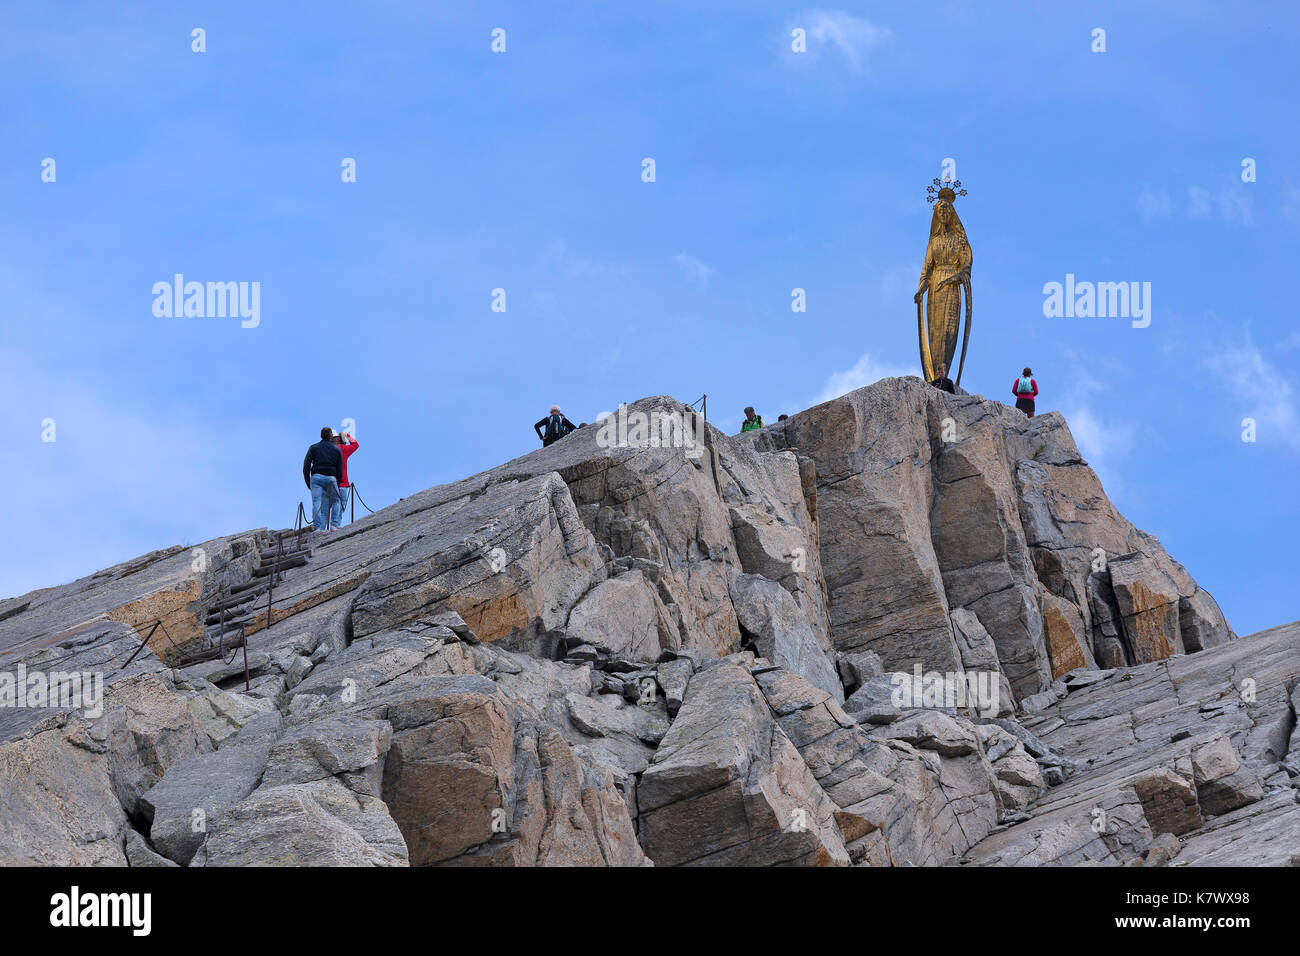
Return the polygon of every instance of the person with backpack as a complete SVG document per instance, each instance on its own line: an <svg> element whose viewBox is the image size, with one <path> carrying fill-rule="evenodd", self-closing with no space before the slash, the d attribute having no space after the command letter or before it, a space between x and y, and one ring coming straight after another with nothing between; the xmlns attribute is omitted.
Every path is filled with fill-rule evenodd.
<svg viewBox="0 0 1300 956"><path fill-rule="evenodd" d="M341 470L341 475L338 482L339 494L331 511L331 525L336 528L342 526L342 517L347 505L351 488L348 477L347 464L348 459L359 447L359 443L351 434L334 432L332 439L338 447L342 459Z"/></svg>
<svg viewBox="0 0 1300 956"><path fill-rule="evenodd" d="M548 447L571 432L575 430L575 426L563 414L558 405L552 405L549 416L537 422L534 427L544 447Z"/></svg>
<svg viewBox="0 0 1300 956"><path fill-rule="evenodd" d="M1038 394L1038 387L1034 378L1031 368L1025 367L1021 376L1013 382L1013 393L1016 397L1016 407L1023 412L1030 418L1035 416L1035 401Z"/></svg>
<svg viewBox="0 0 1300 956"><path fill-rule="evenodd" d="M741 432L743 433L764 428L764 423L761 417L756 415L753 407L746 407L744 410L746 418L742 425Z"/></svg>
<svg viewBox="0 0 1300 956"><path fill-rule="evenodd" d="M303 477L310 491L313 505L312 522L313 527L322 531L332 530L329 523L334 503L339 497L338 480L342 473L343 458L333 439L334 432L330 426L323 426L320 432L321 440L309 447L303 463Z"/></svg>

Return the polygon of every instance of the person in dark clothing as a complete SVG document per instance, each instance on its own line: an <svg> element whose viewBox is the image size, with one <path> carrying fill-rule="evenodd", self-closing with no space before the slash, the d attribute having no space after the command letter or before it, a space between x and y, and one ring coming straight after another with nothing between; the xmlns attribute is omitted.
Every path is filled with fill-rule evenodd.
<svg viewBox="0 0 1300 956"><path fill-rule="evenodd" d="M1016 397L1016 408L1024 412L1030 419L1035 416L1035 401L1038 394L1038 387L1030 367L1025 367L1021 376L1013 382L1013 393Z"/></svg>
<svg viewBox="0 0 1300 956"><path fill-rule="evenodd" d="M550 411L550 415L536 423L534 427L545 448L547 447L576 429L573 423L566 418L558 405L552 405Z"/></svg>
<svg viewBox="0 0 1300 956"><path fill-rule="evenodd" d="M329 523L332 506L340 495L338 481L343 473L343 456L332 438L333 430L329 425L320 429L321 441L310 446L303 463L303 474L304 480L311 493L313 506L312 525L318 530L331 530Z"/></svg>
<svg viewBox="0 0 1300 956"><path fill-rule="evenodd" d="M948 376L948 368L946 364L941 363L935 368L936 378L929 383L935 387L951 394L955 394L955 388L954 384Z"/></svg>

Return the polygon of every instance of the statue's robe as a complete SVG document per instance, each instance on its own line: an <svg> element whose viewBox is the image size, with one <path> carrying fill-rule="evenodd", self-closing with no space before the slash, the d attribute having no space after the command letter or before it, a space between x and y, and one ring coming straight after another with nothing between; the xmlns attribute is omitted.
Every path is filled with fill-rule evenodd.
<svg viewBox="0 0 1300 956"><path fill-rule="evenodd" d="M972 263L971 248L961 233L951 230L932 236L928 244L922 271L920 287L928 290L926 313L930 354L935 367L941 362L952 369L960 331L960 310L963 291L961 282L955 281L939 288L943 281L970 267Z"/></svg>

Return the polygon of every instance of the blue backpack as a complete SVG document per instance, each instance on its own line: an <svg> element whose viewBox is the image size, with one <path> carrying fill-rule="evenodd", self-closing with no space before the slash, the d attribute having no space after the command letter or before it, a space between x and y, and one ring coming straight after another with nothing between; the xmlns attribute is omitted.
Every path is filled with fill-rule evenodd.
<svg viewBox="0 0 1300 956"><path fill-rule="evenodd" d="M564 419L562 415L551 415L545 433L546 438L558 438L566 436L570 430L565 424Z"/></svg>

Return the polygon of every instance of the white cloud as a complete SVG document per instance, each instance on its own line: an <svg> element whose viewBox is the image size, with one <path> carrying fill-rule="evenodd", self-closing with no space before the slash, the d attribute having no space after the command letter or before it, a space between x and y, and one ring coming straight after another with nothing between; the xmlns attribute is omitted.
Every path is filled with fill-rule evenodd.
<svg viewBox="0 0 1300 956"><path fill-rule="evenodd" d="M1080 394L1101 393L1106 391L1105 385L1089 371L1081 365L1075 367L1071 374L1071 382L1074 390Z"/></svg>
<svg viewBox="0 0 1300 956"><path fill-rule="evenodd" d="M707 280L709 276L713 274L714 269L702 261L683 251L676 254L673 258L682 269L695 278L702 280Z"/></svg>
<svg viewBox="0 0 1300 956"><path fill-rule="evenodd" d="M879 362L868 353L861 356L852 368L845 371L834 373L828 378L819 395L809 406L816 405L838 397L850 391L869 385L886 378L921 374L917 370L895 366Z"/></svg>
<svg viewBox="0 0 1300 956"><path fill-rule="evenodd" d="M916 290L920 271L920 262L902 261L900 260L881 270L878 275L878 292L883 302L891 303L904 296L909 299Z"/></svg>
<svg viewBox="0 0 1300 956"><path fill-rule="evenodd" d="M1097 470L1097 463L1109 464L1115 456L1128 452L1133 446L1136 432L1132 426L1103 421L1087 405L1076 405L1062 411L1081 454Z"/></svg>
<svg viewBox="0 0 1300 956"><path fill-rule="evenodd" d="M1213 218L1217 214L1223 221L1248 227L1254 224L1253 198L1247 188L1241 188L1241 184L1228 183L1216 192L1199 185L1188 185L1185 213L1188 218L1195 220L1205 220ZM1143 222L1149 224L1157 220L1166 219L1174 214L1174 202L1166 188L1144 184L1136 200L1136 208Z"/></svg>
<svg viewBox="0 0 1300 956"><path fill-rule="evenodd" d="M1172 213L1172 201L1167 190L1163 188L1157 190L1146 184L1139 195L1137 201L1137 208L1144 223L1149 223L1157 219L1166 218Z"/></svg>
<svg viewBox="0 0 1300 956"><path fill-rule="evenodd" d="M1288 184L1282 189L1281 202L1282 215L1290 222L1300 224L1300 188L1292 184Z"/></svg>
<svg viewBox="0 0 1300 956"><path fill-rule="evenodd" d="M1300 449L1300 410L1297 406L1297 394L1285 373L1266 359L1261 351L1248 339L1244 344L1220 349L1207 358L1207 365L1230 390L1241 409L1242 417L1254 418L1257 428L1257 441L1262 444L1277 442L1294 449Z"/></svg>
<svg viewBox="0 0 1300 956"><path fill-rule="evenodd" d="M11 430L7 492L12 502L21 503L6 519L8 540L33 543L0 555L0 598L63 582L155 549L185 542L191 543L278 521L282 527L291 521L294 501L287 495L275 514L267 514L267 487L293 489L306 498L298 473L302 454L319 424L301 436L264 421L211 420L184 408L181 402L129 410L121 396L77 376L41 371L19 353L0 353L14 391L7 403L21 427ZM54 419L55 441L41 441L44 419Z"/></svg>
<svg viewBox="0 0 1300 956"><path fill-rule="evenodd" d="M563 239L557 238L550 243L547 250L547 257L557 265L564 274L571 278L591 278L605 276L620 276L626 273L622 266L595 261L571 250Z"/></svg>
<svg viewBox="0 0 1300 956"><path fill-rule="evenodd" d="M1224 221L1251 227L1253 223L1253 201L1250 194L1230 184L1215 193L1201 186L1188 186L1187 216L1193 219L1205 219L1210 218L1216 207L1220 216Z"/></svg>
<svg viewBox="0 0 1300 956"><path fill-rule="evenodd" d="M1251 194L1238 189L1234 188L1224 190L1219 193L1217 200L1221 216L1225 221L1238 223L1244 226L1253 226L1253 200Z"/></svg>
<svg viewBox="0 0 1300 956"><path fill-rule="evenodd" d="M869 51L890 38L893 34L887 28L876 25L866 18L841 10L810 9L802 13L798 20L792 22L792 26L804 26L810 41L809 52L816 54L818 46L834 47L855 70L861 68Z"/></svg>
<svg viewBox="0 0 1300 956"><path fill-rule="evenodd" d="M1128 453L1135 444L1136 430L1133 426L1104 420L1087 405L1079 403L1061 408L1064 417L1081 455L1097 475L1111 500L1115 501L1126 493L1126 485L1116 465L1116 459Z"/></svg>
<svg viewBox="0 0 1300 956"><path fill-rule="evenodd" d="M1190 218L1197 219L1209 218L1211 210L1211 199L1209 191L1202 187L1196 186L1188 186L1188 204L1187 213Z"/></svg>
<svg viewBox="0 0 1300 956"><path fill-rule="evenodd" d="M1125 490L1125 483L1118 469L1118 461L1136 446L1139 429L1132 419L1112 419L1098 409L1098 403L1113 399L1114 388L1112 383L1125 380L1131 375L1126 365L1115 358L1082 353L1069 348L1062 350L1061 358L1066 363L1059 378L1058 388L1051 392L1057 399L1056 406L1064 417L1081 455L1095 471L1113 501ZM1040 400L1040 411L1046 410Z"/></svg>

